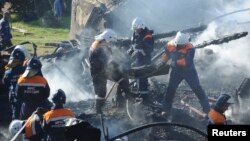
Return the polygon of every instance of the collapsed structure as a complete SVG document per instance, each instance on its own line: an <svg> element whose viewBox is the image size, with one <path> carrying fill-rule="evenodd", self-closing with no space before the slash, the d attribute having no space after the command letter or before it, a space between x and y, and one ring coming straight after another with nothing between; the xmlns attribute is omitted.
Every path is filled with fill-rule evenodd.
<svg viewBox="0 0 250 141"><path fill-rule="evenodd" d="M89 77L87 57L87 50L93 40L94 36L105 28L112 28L113 24L112 16L115 8L125 2L121 0L118 1L114 0L102 0L98 1L92 0L87 1L77 0L73 0L72 3L71 28L70 33L70 39L71 40L49 45L57 46L55 50L52 54L40 56L38 56L40 59L47 63L43 71L48 72L54 70L75 86L77 90L91 93L92 91L90 84ZM182 104L175 104L182 108L176 109L175 115L176 117L175 122L180 122L184 119L177 118L180 116L191 114L195 118L187 117L185 121L191 122L195 126L200 128L200 125L194 124L193 118L199 122L200 115L204 115L199 110L198 106L192 103L192 98L190 99L191 103L188 103L183 95L190 92L184 86L177 92L181 94L179 98L183 101ZM250 96L250 78L245 78L234 94L237 106L245 109L244 104L245 103L249 102ZM131 68L128 74L131 79L136 75L148 76L152 77L154 76L168 74L169 66L166 66L164 71L157 72L153 66L147 66L139 68ZM153 60L156 61L161 55L163 51L161 47L165 45L169 37L176 35L177 31L162 33L154 35L156 42ZM196 46L198 49L212 44L220 44L246 36L247 32L237 33L233 35L203 43ZM165 90L164 84L154 79L158 78L152 78L153 89L154 96L153 98L159 101L162 97ZM131 44L129 37L120 37L116 42L111 43L119 49L127 49ZM241 112L239 113L237 108L233 115L240 122L245 123L249 123L249 114L245 112L243 117ZM208 25L201 25L199 26L183 30L185 32L196 35L206 29ZM165 120L160 117L157 112L158 108L153 107L149 113L154 113L154 122L160 120ZM81 105L81 101L77 107L78 108L74 109L76 103L67 104L76 111L80 109L83 110L85 105ZM74 63L72 68L63 68L64 64L70 60ZM92 118L83 114L79 114L79 117L95 122ZM116 114L111 112L113 114L106 121L114 121ZM6 103L6 96L4 101L0 103ZM190 111L190 113L186 114L186 110ZM110 139L113 140L117 138L115 137ZM71 71L72 74L66 73ZM124 121L131 122L130 120L126 120ZM8 58L7 54L4 58ZM81 74L81 76L77 75L74 74ZM136 106L130 109L137 108ZM60 61L61 58L64 61ZM110 107L106 108L110 110ZM210 95L215 95L214 93ZM133 117L134 115L129 115ZM133 82L132 80L131 87Z"/></svg>

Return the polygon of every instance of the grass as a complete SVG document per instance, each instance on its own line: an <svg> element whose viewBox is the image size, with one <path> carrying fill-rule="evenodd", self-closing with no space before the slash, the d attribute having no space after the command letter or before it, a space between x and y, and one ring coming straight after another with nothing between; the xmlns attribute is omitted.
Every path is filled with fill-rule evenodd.
<svg viewBox="0 0 250 141"><path fill-rule="evenodd" d="M18 44L25 41L30 41L38 45L38 47L37 51L38 55L40 55L47 54L51 52L56 48L45 48L45 43L52 42L57 42L61 41L68 40L70 28L70 17L66 17L62 19L60 23L61 26L59 27L54 28L46 27L43 24L42 26L42 21L41 19L36 21L26 23L21 21L15 20L15 18L11 24L13 28L14 27L15 27L26 30L32 34L27 34L25 35L22 33L12 30L12 34L13 36L12 40L13 44ZM33 52L31 46L27 45L28 50L31 52Z"/></svg>

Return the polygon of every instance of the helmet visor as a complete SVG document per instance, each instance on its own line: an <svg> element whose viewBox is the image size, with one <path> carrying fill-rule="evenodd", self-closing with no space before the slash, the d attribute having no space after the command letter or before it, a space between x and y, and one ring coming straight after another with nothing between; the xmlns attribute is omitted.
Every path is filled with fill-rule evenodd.
<svg viewBox="0 0 250 141"><path fill-rule="evenodd" d="M23 77L31 77L35 75L40 71L38 70L30 69L26 69L24 73L23 72Z"/></svg>
<svg viewBox="0 0 250 141"><path fill-rule="evenodd" d="M20 61L16 59L10 59L7 65L6 66L6 67L11 68L12 68L18 65L19 63L20 65Z"/></svg>

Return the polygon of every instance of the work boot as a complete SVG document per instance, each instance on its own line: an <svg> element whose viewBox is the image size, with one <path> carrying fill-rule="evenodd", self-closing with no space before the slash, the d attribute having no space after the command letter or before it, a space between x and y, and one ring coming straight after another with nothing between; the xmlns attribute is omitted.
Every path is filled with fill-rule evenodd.
<svg viewBox="0 0 250 141"><path fill-rule="evenodd" d="M126 103L125 99L126 100L124 96L123 97L123 93L118 93L120 94L116 94L115 101L115 107L120 108L126 107L125 106L125 101Z"/></svg>
<svg viewBox="0 0 250 141"><path fill-rule="evenodd" d="M161 114L167 121L170 121L172 117L171 114L172 116L172 106L168 104L167 103L165 100L163 100L161 106L162 111Z"/></svg>

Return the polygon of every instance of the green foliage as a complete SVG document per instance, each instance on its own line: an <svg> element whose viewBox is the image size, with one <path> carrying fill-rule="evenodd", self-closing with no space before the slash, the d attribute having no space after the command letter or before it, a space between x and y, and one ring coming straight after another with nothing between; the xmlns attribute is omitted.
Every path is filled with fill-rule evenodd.
<svg viewBox="0 0 250 141"><path fill-rule="evenodd" d="M22 17L26 15L28 13L35 13L37 17L41 17L42 16L48 11L53 11L54 0L6 0L6 2L10 2L12 5L12 10L17 13ZM71 4L72 0L62 0L63 4L63 8L64 14L65 16L69 16L71 12Z"/></svg>
<svg viewBox="0 0 250 141"><path fill-rule="evenodd" d="M61 24L66 26L64 27L58 27L54 28L46 27L42 25L41 20L33 21L28 23L22 22L14 22L12 23L12 27L15 27L23 29L29 31L27 32L31 32L31 34L24 34L19 32L13 31L12 30L13 37L12 41L14 45L22 42L25 41L29 41L33 42L38 45L38 55L50 53L55 48L45 48L45 43L54 42L56 42L68 40L69 29L69 25L70 21L67 20L71 18L69 17L62 19L63 24ZM32 50L30 47L30 51L32 52Z"/></svg>

